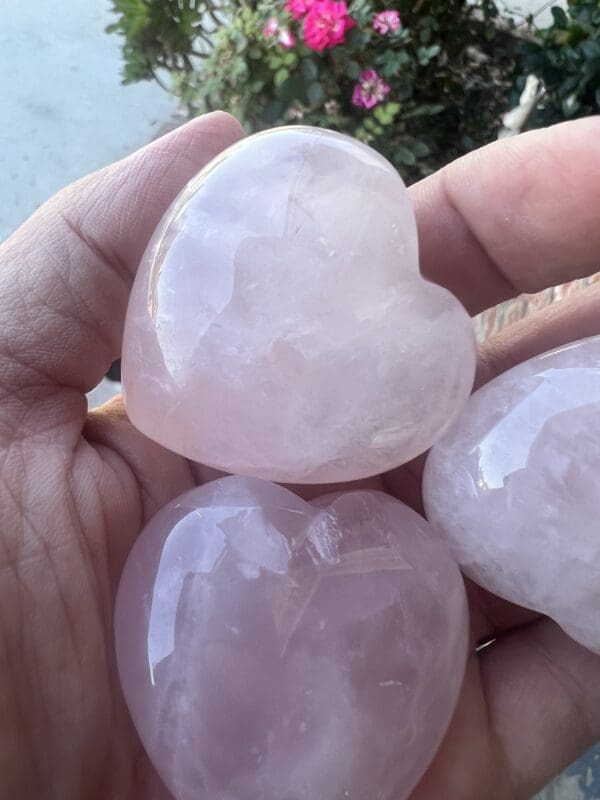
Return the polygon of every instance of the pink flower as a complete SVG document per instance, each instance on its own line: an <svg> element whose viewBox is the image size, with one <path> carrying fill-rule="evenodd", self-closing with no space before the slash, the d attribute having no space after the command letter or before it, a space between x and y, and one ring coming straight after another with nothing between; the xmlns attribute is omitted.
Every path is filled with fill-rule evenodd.
<svg viewBox="0 0 600 800"><path fill-rule="evenodd" d="M374 68L361 72L358 83L355 86L352 98L352 103L356 106L362 107L370 109L384 100L389 93L390 87L378 74Z"/></svg>
<svg viewBox="0 0 600 800"><path fill-rule="evenodd" d="M385 10L375 15L372 25L372 29L382 34L393 33L400 29L402 24L399 12L396 10Z"/></svg>
<svg viewBox="0 0 600 800"><path fill-rule="evenodd" d="M295 47L297 43L294 34L287 28L282 28L279 33L278 40L279 44L284 48L289 49Z"/></svg>
<svg viewBox="0 0 600 800"><path fill-rule="evenodd" d="M277 36L279 33L279 25L278 21L276 17L271 17L267 22L262 31L263 35L267 38L271 38Z"/></svg>
<svg viewBox="0 0 600 800"><path fill-rule="evenodd" d="M295 47L297 42L295 37L291 31L286 27L280 28L276 17L271 17L267 22L263 29L263 35L267 38L272 38L277 37L278 43L283 47L287 49Z"/></svg>
<svg viewBox="0 0 600 800"><path fill-rule="evenodd" d="M297 20L304 16L309 11L313 4L314 0L287 0L285 7L292 15L293 19Z"/></svg>
<svg viewBox="0 0 600 800"><path fill-rule="evenodd" d="M328 48L333 48L344 41L345 33L357 23L348 15L348 8L345 2L337 2L333 0L314 0L304 20L303 26L304 40L307 46L316 51L322 51Z"/></svg>

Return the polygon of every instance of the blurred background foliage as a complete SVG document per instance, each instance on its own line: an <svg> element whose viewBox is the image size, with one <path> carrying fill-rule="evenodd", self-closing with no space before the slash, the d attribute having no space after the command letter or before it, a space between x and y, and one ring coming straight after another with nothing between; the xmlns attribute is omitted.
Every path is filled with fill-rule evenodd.
<svg viewBox="0 0 600 800"><path fill-rule="evenodd" d="M575 117L596 114L600 109L600 2L596 0L579 0L569 3L566 11L559 7L552 8L553 24L548 28L537 31L533 39L523 41L519 49L517 85L521 86L526 74L535 74L542 80L545 91L543 101L537 105L531 119L531 125L540 126Z"/></svg>
<svg viewBox="0 0 600 800"><path fill-rule="evenodd" d="M123 37L124 81L156 80L178 97L190 116L220 107L236 115L249 131L298 122L341 130L369 143L391 160L409 181L427 174L465 152L496 138L502 114L517 101L528 75L536 74L544 88L528 120L531 127L598 112L600 105L600 0L572 0L566 9L553 8L553 23L548 29L538 29L532 16L518 26L490 0L388 0L353 0L348 5L332 0L234 0L112 0L115 22L108 30ZM350 21L342 39L320 50L311 45L306 22L313 2L326 24L333 12ZM376 17L388 9L399 13L400 26L383 32L375 24ZM357 105L356 97L363 90L372 93L372 106Z"/></svg>

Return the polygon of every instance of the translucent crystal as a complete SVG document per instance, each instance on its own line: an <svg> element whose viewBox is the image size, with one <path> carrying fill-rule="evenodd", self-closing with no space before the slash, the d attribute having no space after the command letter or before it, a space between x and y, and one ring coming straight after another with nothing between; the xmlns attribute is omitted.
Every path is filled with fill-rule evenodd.
<svg viewBox="0 0 600 800"><path fill-rule="evenodd" d="M296 127L273 130L244 140L223 154L189 183L163 219L139 267L128 310L123 347L123 372L127 409L132 422L150 438L194 460L230 472L289 482L329 482L353 479L384 471L425 451L456 416L471 390L476 356L471 322L459 302L444 289L423 280L419 273L416 223L404 183L390 164L370 148L342 135L319 129Z"/></svg>
<svg viewBox="0 0 600 800"><path fill-rule="evenodd" d="M471 397L461 417L428 456L424 480L424 497L428 518L443 528L464 571L478 583L505 598L553 617L575 640L600 653L600 337L593 337L562 347L521 364L496 378Z"/></svg>
<svg viewBox="0 0 600 800"><path fill-rule="evenodd" d="M461 575L445 547L422 517L392 498L379 492L356 492L331 496L311 505L281 487L255 479L230 477L194 489L162 509L138 538L126 564L116 603L116 641L119 672L125 696L141 740L169 790L180 800L404 800L427 767L447 727L462 683L467 643L467 610Z"/></svg>

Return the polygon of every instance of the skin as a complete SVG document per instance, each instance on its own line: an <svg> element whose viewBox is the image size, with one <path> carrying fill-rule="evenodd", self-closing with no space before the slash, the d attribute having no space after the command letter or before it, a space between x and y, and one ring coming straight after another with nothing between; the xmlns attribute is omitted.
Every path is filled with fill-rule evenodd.
<svg viewBox="0 0 600 800"><path fill-rule="evenodd" d="M164 503L203 478L202 472L144 438L129 423L119 400L88 415L85 396L119 353L127 296L146 241L174 196L199 168L243 133L228 115L213 114L194 121L140 151L60 192L0 247L0 715L0 794L8 799L164 800L168 797L144 755L125 708L116 676L112 628L113 602L122 564L144 522ZM458 161L412 188L420 231L423 273L450 288L473 313L512 296L594 273L600 260L600 120L591 118L496 143ZM478 653L472 648L461 698L446 739L410 800L525 800L600 736L600 659L569 640L556 625L470 586L473 643L495 637L495 643ZM480 350L479 384L517 362L557 345L600 332L600 283L502 332ZM420 509L420 461L369 481Z"/></svg>

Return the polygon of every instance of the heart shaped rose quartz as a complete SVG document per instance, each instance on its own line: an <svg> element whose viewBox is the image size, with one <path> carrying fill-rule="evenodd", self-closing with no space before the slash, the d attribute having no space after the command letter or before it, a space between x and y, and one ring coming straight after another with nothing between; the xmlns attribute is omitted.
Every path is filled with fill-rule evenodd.
<svg viewBox="0 0 600 800"><path fill-rule="evenodd" d="M280 128L251 137L229 149L191 181L167 213L149 245L136 278L127 315L123 353L123 376L127 409L132 422L149 437L191 459L226 471L286 482L328 482L348 480L382 472L425 451L453 420L471 392L476 351L471 323L462 306L448 291L425 281L419 273L416 223L406 188L394 168L375 151L347 137L317 128Z"/></svg>
<svg viewBox="0 0 600 800"><path fill-rule="evenodd" d="M450 720L462 681L467 643L467 615L464 588L457 568L426 522L408 507L380 492L351 492L308 504L284 488L255 479L229 477L190 491L160 511L138 538L126 564L116 600L116 640L119 671L127 703L146 750L176 800L404 800L430 762Z"/></svg>
<svg viewBox="0 0 600 800"><path fill-rule="evenodd" d="M424 493L428 517L443 529L462 568L473 580L499 596L552 617L573 639L600 654L600 357L600 336L595 336L539 355L510 369L473 394L463 415L430 453L425 470Z"/></svg>

